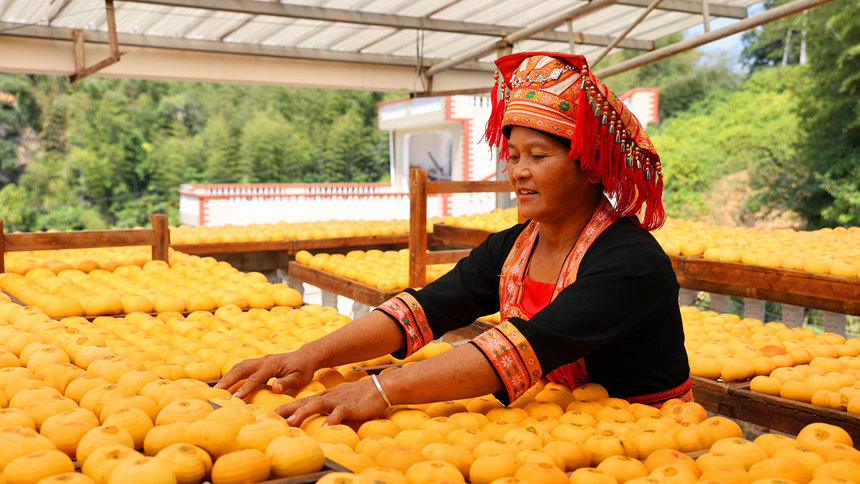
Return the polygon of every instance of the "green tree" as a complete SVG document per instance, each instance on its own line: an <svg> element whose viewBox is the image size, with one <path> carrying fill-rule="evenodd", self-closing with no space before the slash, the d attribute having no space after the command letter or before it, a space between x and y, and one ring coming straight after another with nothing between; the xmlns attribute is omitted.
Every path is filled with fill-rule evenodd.
<svg viewBox="0 0 860 484"><path fill-rule="evenodd" d="M266 182L280 179L283 171L287 164L290 150L289 141L289 135L292 130L290 126L281 114L271 109L266 109L257 112L244 127L241 135L240 150L240 165L241 169L240 182Z"/></svg>
<svg viewBox="0 0 860 484"><path fill-rule="evenodd" d="M234 183L240 180L241 174L239 160L237 137L232 131L224 115L219 114L214 116L208 121L201 135L203 147L203 155L205 162L204 177L207 183Z"/></svg>
<svg viewBox="0 0 860 484"><path fill-rule="evenodd" d="M741 79L741 75L733 70L729 57L725 54L713 54L694 49L661 60L608 78L606 82L616 92L623 92L637 87L660 88L659 107L659 116L662 121L684 111L717 91L730 91L736 88ZM606 59L606 64L609 65L642 55L635 51L623 51ZM678 33L659 39L656 43L657 48L676 43L682 39L682 34Z"/></svg>
<svg viewBox="0 0 860 484"><path fill-rule="evenodd" d="M765 180L769 190L756 199L764 206L782 206L800 213L812 229L827 226L860 225L860 17L855 14L860 7L860 0L838 0L807 11L804 18L793 18L783 23L759 29L746 38L748 58L753 67L775 65L779 50L772 47L780 29L794 28L805 21L809 62L802 66L797 85L795 107L798 119L795 131L798 136L793 146L797 155L784 163L774 165ZM792 71L775 67L774 71L790 77ZM792 53L796 50L793 45L788 47Z"/></svg>
<svg viewBox="0 0 860 484"><path fill-rule="evenodd" d="M18 230L23 231L30 230L36 220L37 213L27 190L13 183L10 183L0 188L0 217L4 222L4 230L10 232Z"/></svg>
<svg viewBox="0 0 860 484"><path fill-rule="evenodd" d="M808 12L804 12L799 14L786 17L768 23L746 32L742 36L744 46L740 59L754 72L762 68L799 63L806 33L809 28L816 28L809 24ZM767 0L762 4L767 10L789 2L786 0Z"/></svg>
<svg viewBox="0 0 860 484"><path fill-rule="evenodd" d="M665 174L664 202L670 215L688 218L702 218L708 215L709 209L706 198L718 181L740 171L748 171L756 192L747 209L733 215L737 224L748 224L762 208L774 205L768 203L784 196L770 189L774 185L775 173L795 161L799 119L795 109L797 102L794 87L802 77L800 70L764 70L754 75L733 92L718 92L697 104L693 108L665 121L652 137L661 158Z"/></svg>

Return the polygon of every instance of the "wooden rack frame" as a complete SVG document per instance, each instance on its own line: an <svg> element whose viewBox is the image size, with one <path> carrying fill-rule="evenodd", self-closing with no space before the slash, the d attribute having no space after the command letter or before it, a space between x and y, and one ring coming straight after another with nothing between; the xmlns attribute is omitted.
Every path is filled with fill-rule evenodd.
<svg viewBox="0 0 860 484"><path fill-rule="evenodd" d="M152 259L168 262L168 251L170 235L168 227L168 217L163 214L151 214L151 229L88 230L82 231L7 234L3 233L3 221L0 219L0 273L5 272L5 252L86 248L109 247L142 246L147 245L152 246Z"/></svg>
<svg viewBox="0 0 860 484"><path fill-rule="evenodd" d="M838 426L846 430L855 442L860 441L860 416L846 412L751 391L748 382L723 383L692 375L692 389L695 401L709 411L794 435L807 425L814 422L823 422Z"/></svg>
<svg viewBox="0 0 860 484"><path fill-rule="evenodd" d="M205 254L272 251L283 252L291 255L303 250L337 249L361 247L373 247L383 245L406 245L408 241L408 233L389 235L375 235L335 238L298 240L294 239L287 239L275 241L220 242L214 243L170 244L174 249L189 254Z"/></svg>
<svg viewBox="0 0 860 484"><path fill-rule="evenodd" d="M427 253L428 239L426 228L427 220L427 196L431 194L452 193L480 193L492 192L499 193L512 192L513 189L508 181L428 181L427 170L412 167L410 171L410 198L409 265L410 269L409 282L410 287L423 287L426 283L426 265L431 264L439 264L455 262L468 254L469 250L446 250Z"/></svg>
<svg viewBox="0 0 860 484"><path fill-rule="evenodd" d="M683 288L776 302L860 316L860 279L751 265L739 263L723 262L688 256L669 256L680 286ZM434 224L434 236L438 241L475 246L491 233L484 230L458 227L442 224Z"/></svg>

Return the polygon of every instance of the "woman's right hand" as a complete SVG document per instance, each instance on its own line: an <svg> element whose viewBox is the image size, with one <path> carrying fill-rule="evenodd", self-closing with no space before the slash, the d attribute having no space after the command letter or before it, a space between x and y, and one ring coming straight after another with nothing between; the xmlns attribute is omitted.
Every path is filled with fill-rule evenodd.
<svg viewBox="0 0 860 484"><path fill-rule="evenodd" d="M258 358L244 360L235 365L229 372L222 377L215 387L221 389L229 389L238 382L246 380L233 394L236 398L243 398L250 394L253 390L266 383L272 378L277 378L272 384L272 390L276 393L283 393L292 388L300 388L311 382L316 369L311 360L299 351L287 353L271 354Z"/></svg>

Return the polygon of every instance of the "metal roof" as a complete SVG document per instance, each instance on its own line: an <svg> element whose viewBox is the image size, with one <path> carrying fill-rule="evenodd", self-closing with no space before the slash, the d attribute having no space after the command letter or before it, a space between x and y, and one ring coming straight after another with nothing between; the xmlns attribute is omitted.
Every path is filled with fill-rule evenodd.
<svg viewBox="0 0 860 484"><path fill-rule="evenodd" d="M430 90L428 72L433 73L432 90L466 89L485 84L498 48L510 47L515 51L570 51L572 38L575 52L593 58L632 25L653 0L303 0L128 0L0 0L0 69L69 74L74 73L73 32L81 30L87 47L87 62L106 56L109 29L106 4L113 4L119 49L127 55L98 73L104 75L205 80L262 82L416 91ZM758 0L662 0L614 49L654 50L654 40L704 22L707 17L746 18L747 8ZM233 63L219 69L202 63L237 60L241 55L255 58L255 64ZM342 76L338 79L315 79L313 68L323 66L317 77ZM258 61L269 62L275 70L269 73ZM292 69L305 69L301 76L289 74Z"/></svg>

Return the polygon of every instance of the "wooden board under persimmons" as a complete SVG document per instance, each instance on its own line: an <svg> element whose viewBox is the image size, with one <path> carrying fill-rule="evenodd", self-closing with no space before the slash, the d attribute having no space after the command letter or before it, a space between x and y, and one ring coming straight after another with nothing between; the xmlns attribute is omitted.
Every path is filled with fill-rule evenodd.
<svg viewBox="0 0 860 484"><path fill-rule="evenodd" d="M749 388L749 382L726 383L693 376L692 385L694 400L709 411L771 429L795 435L805 426L818 421L838 426L846 430L851 436L854 442L860 442L860 416L847 412L752 391Z"/></svg>
<svg viewBox="0 0 860 484"><path fill-rule="evenodd" d="M696 257L670 256L680 286L685 288L809 307L847 314L860 315L860 278L843 277L792 270L771 268L739 263L714 261Z"/></svg>
<svg viewBox="0 0 860 484"><path fill-rule="evenodd" d="M390 291L383 291L371 286L293 261L289 263L288 269L290 278L316 286L325 291L340 295L370 306L377 306L400 292L400 290Z"/></svg>

